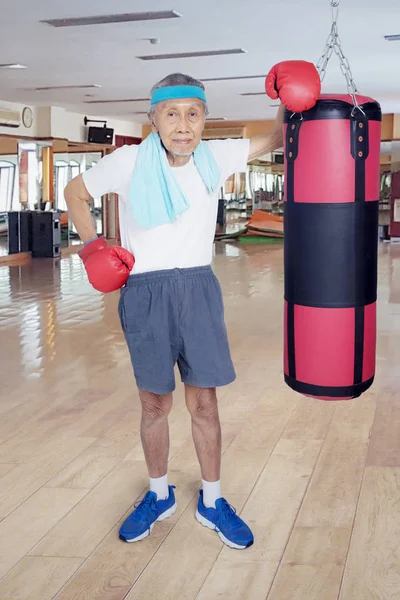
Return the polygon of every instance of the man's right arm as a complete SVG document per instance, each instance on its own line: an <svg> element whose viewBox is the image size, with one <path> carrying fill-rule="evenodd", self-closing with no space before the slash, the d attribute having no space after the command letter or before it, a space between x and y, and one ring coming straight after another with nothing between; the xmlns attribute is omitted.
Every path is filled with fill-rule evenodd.
<svg viewBox="0 0 400 600"><path fill-rule="evenodd" d="M84 182L81 174L70 181L66 187L64 193L65 199L68 209L68 214L76 229L82 241L85 243L97 237L95 226L90 211L89 202L92 197L89 193Z"/></svg>
<svg viewBox="0 0 400 600"><path fill-rule="evenodd" d="M134 265L135 260L131 253L119 246L108 246L104 237L98 238L90 211L89 202L92 197L97 197L117 189L117 183L113 178L113 154L100 160L97 165L85 173L85 177L81 175L71 181L65 189L64 193L70 217L80 237L85 244L84 248L79 251L79 255L84 264L90 282L95 289L104 293L115 291L124 285ZM120 174L116 172L118 181Z"/></svg>

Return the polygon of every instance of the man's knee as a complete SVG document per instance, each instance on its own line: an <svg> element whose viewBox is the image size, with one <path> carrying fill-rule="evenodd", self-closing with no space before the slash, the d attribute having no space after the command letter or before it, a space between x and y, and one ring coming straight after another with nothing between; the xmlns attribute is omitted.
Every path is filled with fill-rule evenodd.
<svg viewBox="0 0 400 600"><path fill-rule="evenodd" d="M160 420L167 417L171 410L172 406L172 394L162 395L140 390L139 392L142 408L142 412L143 418L147 421L153 421Z"/></svg>
<svg viewBox="0 0 400 600"><path fill-rule="evenodd" d="M215 388L186 388L186 403L189 411L193 418L208 419L215 419L218 415L218 406L216 392Z"/></svg>

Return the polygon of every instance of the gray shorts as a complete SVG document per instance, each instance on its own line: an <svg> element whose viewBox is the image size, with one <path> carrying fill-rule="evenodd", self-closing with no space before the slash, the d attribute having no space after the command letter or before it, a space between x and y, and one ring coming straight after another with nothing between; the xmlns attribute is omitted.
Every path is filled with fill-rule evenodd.
<svg viewBox="0 0 400 600"><path fill-rule="evenodd" d="M167 394L175 389L174 366L178 365L182 381L192 386L203 388L212 388L229 384L236 378L231 358L224 319L224 308L220 285L210 266L201 267L158 271L131 275L122 290L119 305L119 314L123 331L128 345L137 385L140 389L158 394Z"/></svg>

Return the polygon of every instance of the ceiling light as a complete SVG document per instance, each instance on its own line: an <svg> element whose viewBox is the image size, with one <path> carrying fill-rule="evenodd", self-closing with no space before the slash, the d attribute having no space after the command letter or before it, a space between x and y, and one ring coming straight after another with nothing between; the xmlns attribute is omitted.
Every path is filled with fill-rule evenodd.
<svg viewBox="0 0 400 600"><path fill-rule="evenodd" d="M27 91L50 91L55 90L84 89L88 89L99 88L103 87L100 85L94 84L91 84L87 85L80 85L58 86L50 86L33 88Z"/></svg>
<svg viewBox="0 0 400 600"><path fill-rule="evenodd" d="M95 25L111 24L120 23L149 21L176 18L180 18L182 15L173 10L168 11L161 11L132 13L128 13L109 15L102 15L86 17L82 17L59 19L52 19L40 21L43 23L56 27L69 27Z"/></svg>
<svg viewBox="0 0 400 600"><path fill-rule="evenodd" d="M215 56L230 55L247 53L245 49L240 48L238 49L216 50L183 53L171 54L150 55L144 56L138 56L137 58L144 61L150 61L170 59L189 58L193 58Z"/></svg>
<svg viewBox="0 0 400 600"><path fill-rule="evenodd" d="M225 121L228 119L225 117L221 117L217 118L207 118L206 120L207 122L212 121Z"/></svg>
<svg viewBox="0 0 400 600"><path fill-rule="evenodd" d="M388 41L400 41L400 34L396 34L394 35L387 35L383 37Z"/></svg>
<svg viewBox="0 0 400 600"><path fill-rule="evenodd" d="M92 104L104 104L121 103L142 102L146 102L150 100L150 98L134 98L132 99L126 99L106 100L100 100L88 101L85 103Z"/></svg>
<svg viewBox="0 0 400 600"><path fill-rule="evenodd" d="M28 66L17 63L12 63L10 64L0 64L0 68L5 69L26 69L27 67Z"/></svg>
<svg viewBox="0 0 400 600"><path fill-rule="evenodd" d="M201 78L199 79L203 82L225 81L236 80L257 79L260 78L265 79L266 75L249 75L247 76L234 76L228 77L206 78Z"/></svg>
<svg viewBox="0 0 400 600"><path fill-rule="evenodd" d="M257 96L261 95L264 96L266 95L265 91L263 92L255 92L239 93L239 95L244 96Z"/></svg>
<svg viewBox="0 0 400 600"><path fill-rule="evenodd" d="M150 43L151 44L156 45L160 43L160 38L141 38L142 41L149 41Z"/></svg>

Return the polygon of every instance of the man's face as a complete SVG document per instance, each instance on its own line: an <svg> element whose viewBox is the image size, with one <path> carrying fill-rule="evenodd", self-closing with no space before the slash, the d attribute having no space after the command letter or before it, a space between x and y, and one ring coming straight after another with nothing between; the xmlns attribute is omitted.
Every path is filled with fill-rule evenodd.
<svg viewBox="0 0 400 600"><path fill-rule="evenodd" d="M152 129L159 133L164 146L169 153L175 156L190 156L198 146L200 142L205 123L205 104L200 100L195 98L191 99L185 99L167 100L156 105L156 111L155 116L152 122Z"/></svg>

